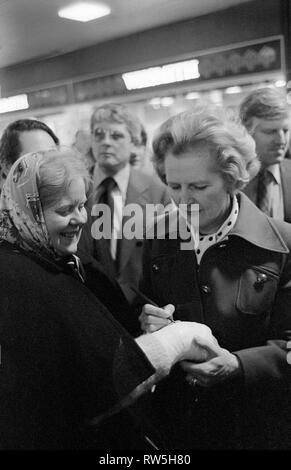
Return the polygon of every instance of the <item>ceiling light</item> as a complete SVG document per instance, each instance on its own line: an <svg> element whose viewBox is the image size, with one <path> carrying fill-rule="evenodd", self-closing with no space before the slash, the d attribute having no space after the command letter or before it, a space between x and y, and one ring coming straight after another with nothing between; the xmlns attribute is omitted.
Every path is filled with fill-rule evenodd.
<svg viewBox="0 0 291 470"><path fill-rule="evenodd" d="M190 100L195 100L200 98L200 93L196 92L190 92L186 94L185 99Z"/></svg>
<svg viewBox="0 0 291 470"><path fill-rule="evenodd" d="M155 109L159 109L161 105L161 98L157 97L154 98L153 98L149 101L149 105L153 107Z"/></svg>
<svg viewBox="0 0 291 470"><path fill-rule="evenodd" d="M175 100L171 97L162 97L161 100L161 105L164 107L168 107L172 105L173 105L174 101Z"/></svg>
<svg viewBox="0 0 291 470"><path fill-rule="evenodd" d="M285 87L286 85L286 81L284 80L278 80L275 82L275 86L278 87Z"/></svg>
<svg viewBox="0 0 291 470"><path fill-rule="evenodd" d="M0 114L29 108L29 102L28 104L27 94L23 94L21 95L17 95L6 98L4 98L0 99Z"/></svg>
<svg viewBox="0 0 291 470"><path fill-rule="evenodd" d="M242 89L240 86L231 86L233 87L229 87L225 89L225 93L228 94L234 94L241 93Z"/></svg>
<svg viewBox="0 0 291 470"><path fill-rule="evenodd" d="M59 10L58 15L59 17L77 21L86 22L100 18L107 15L111 12L110 8L106 5L98 3L87 3L83 2L81 3L77 3Z"/></svg>

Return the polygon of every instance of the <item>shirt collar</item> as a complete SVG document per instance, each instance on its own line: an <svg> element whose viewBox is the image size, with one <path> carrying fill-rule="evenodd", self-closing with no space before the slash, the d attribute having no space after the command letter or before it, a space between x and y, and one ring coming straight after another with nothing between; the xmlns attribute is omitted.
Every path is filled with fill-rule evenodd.
<svg viewBox="0 0 291 470"><path fill-rule="evenodd" d="M128 164L113 176L113 178L117 184L118 188L120 191L123 197L125 198L127 191L128 184L130 175L130 165ZM94 171L93 178L94 184L94 188L97 189L100 185L104 179L105 179L109 176L104 173L104 171L98 166L100 165L96 165Z"/></svg>
<svg viewBox="0 0 291 470"><path fill-rule="evenodd" d="M280 184L281 180L280 173L280 169L279 164L275 164L271 165L266 168L269 173L273 176L273 178L277 184Z"/></svg>

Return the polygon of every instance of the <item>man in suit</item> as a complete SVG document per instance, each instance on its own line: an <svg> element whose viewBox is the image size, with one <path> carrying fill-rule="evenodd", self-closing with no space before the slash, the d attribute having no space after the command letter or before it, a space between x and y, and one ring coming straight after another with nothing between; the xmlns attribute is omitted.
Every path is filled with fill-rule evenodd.
<svg viewBox="0 0 291 470"><path fill-rule="evenodd" d="M169 202L169 198L166 186L161 183L155 175L148 175L134 169L130 164L130 157L140 143L142 128L137 118L131 114L127 108L121 104L103 104L96 109L91 118L92 153L96 162L93 172L93 186L92 197L89 203L89 217L79 244L79 255L88 271L92 272L97 264L102 267L107 274L117 280L127 300L132 304L137 296L130 286L137 287L141 278L143 238L131 238L124 236L124 225L128 218L124 213L125 206L136 204L145 211L147 204L161 204L166 206ZM104 203L110 206L114 213L112 220L112 235L109 243L104 239L94 239L91 229L94 222L94 208L94 204Z"/></svg>
<svg viewBox="0 0 291 470"><path fill-rule="evenodd" d="M244 191L251 200L262 210L272 217L291 222L291 160L285 158L288 152L290 137L290 110L285 93L274 87L265 87L253 91L246 96L240 106L240 116L243 123L256 142L256 150L261 162L261 169L259 173L247 186Z"/></svg>

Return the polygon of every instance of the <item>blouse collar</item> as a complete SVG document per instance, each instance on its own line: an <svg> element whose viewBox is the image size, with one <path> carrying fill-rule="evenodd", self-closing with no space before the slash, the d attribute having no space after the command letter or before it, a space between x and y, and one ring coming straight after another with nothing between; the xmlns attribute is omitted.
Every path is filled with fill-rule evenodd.
<svg viewBox="0 0 291 470"><path fill-rule="evenodd" d="M199 244L195 251L196 256L198 265L200 263L201 259L206 250L213 245L221 241L226 239L230 231L234 226L238 217L239 209L238 200L235 194L232 199L232 208L230 214L224 222L215 233L204 235L200 234L199 239Z"/></svg>

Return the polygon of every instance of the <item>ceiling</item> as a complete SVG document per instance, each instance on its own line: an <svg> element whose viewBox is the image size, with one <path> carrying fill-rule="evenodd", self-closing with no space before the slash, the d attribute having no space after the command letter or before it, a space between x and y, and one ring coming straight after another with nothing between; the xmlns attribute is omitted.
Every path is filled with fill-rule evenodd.
<svg viewBox="0 0 291 470"><path fill-rule="evenodd" d="M250 0L100 0L110 6L112 11L111 15L100 19L84 23L63 19L57 16L57 10L79 0L0 0L0 69L14 64L55 56L99 43L107 40L116 38L155 27L205 14L249 1ZM88 0L88 2L94 3L94 0Z"/></svg>

